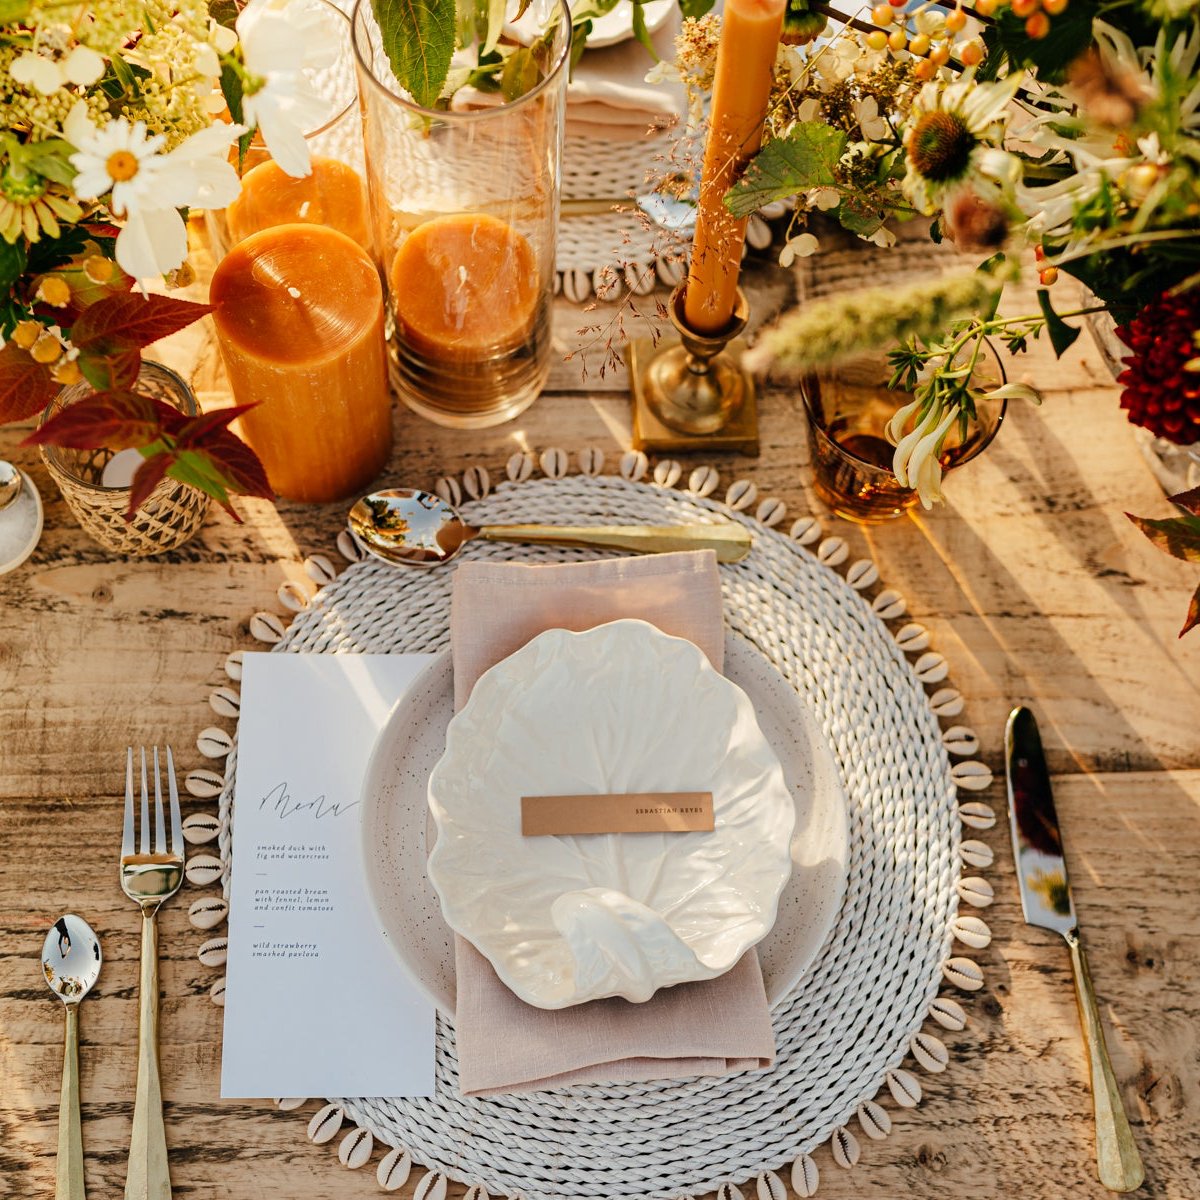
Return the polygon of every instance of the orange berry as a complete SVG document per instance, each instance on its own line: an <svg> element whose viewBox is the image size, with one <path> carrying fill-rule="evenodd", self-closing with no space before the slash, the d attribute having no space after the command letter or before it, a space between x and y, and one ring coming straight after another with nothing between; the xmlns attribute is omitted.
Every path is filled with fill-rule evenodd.
<svg viewBox="0 0 1200 1200"><path fill-rule="evenodd" d="M982 43L977 39L971 39L962 45L959 51L959 56L964 66L969 67L977 66L983 60L984 52Z"/></svg>
<svg viewBox="0 0 1200 1200"><path fill-rule="evenodd" d="M948 31L952 33L957 33L964 29L966 24L966 16L960 7L957 7L947 15L945 22L945 26Z"/></svg>
<svg viewBox="0 0 1200 1200"><path fill-rule="evenodd" d="M916 79L923 81L928 81L932 79L936 73L938 68L935 64L928 59L921 59L915 66L913 72Z"/></svg>
<svg viewBox="0 0 1200 1200"><path fill-rule="evenodd" d="M908 48L911 53L918 57L923 57L930 51L931 41L927 35L918 33L909 41Z"/></svg>
<svg viewBox="0 0 1200 1200"><path fill-rule="evenodd" d="M1040 0L1012 0L1011 8L1014 15L1019 18L1024 19L1028 17L1039 10L1041 6Z"/></svg>
<svg viewBox="0 0 1200 1200"><path fill-rule="evenodd" d="M1040 263L1045 260L1045 250L1043 245L1039 244L1034 247L1035 260Z"/></svg>
<svg viewBox="0 0 1200 1200"><path fill-rule="evenodd" d="M55 362L61 355L63 347L59 340L48 332L43 332L38 338L30 351L31 355L36 362L43 364L49 364Z"/></svg>
<svg viewBox="0 0 1200 1200"><path fill-rule="evenodd" d="M14 329L10 340L21 349L30 350L43 332L43 327L38 321L26 320L18 323Z"/></svg>
<svg viewBox="0 0 1200 1200"><path fill-rule="evenodd" d="M943 43L936 46L930 51L928 58L934 65L939 67L944 65L948 62L950 55L950 51L949 46Z"/></svg>
<svg viewBox="0 0 1200 1200"><path fill-rule="evenodd" d="M1034 40L1041 40L1049 34L1051 25L1049 17L1042 11L1038 11L1029 16L1025 23L1025 29L1028 37Z"/></svg>
<svg viewBox="0 0 1200 1200"><path fill-rule="evenodd" d="M872 21L876 26L885 27L893 23L894 15L893 9L889 3L883 3L875 6L872 10L871 17Z"/></svg>
<svg viewBox="0 0 1200 1200"><path fill-rule="evenodd" d="M1053 285L1056 281L1059 275L1059 271L1056 267L1050 266L1042 269L1039 273L1039 282L1044 286L1048 287Z"/></svg>
<svg viewBox="0 0 1200 1200"><path fill-rule="evenodd" d="M1059 15L1067 9L1068 5L1068 0L1043 0L1042 6L1045 11L1051 15Z"/></svg>
<svg viewBox="0 0 1200 1200"><path fill-rule="evenodd" d="M891 6L898 9L905 7L909 0L888 0Z"/></svg>
<svg viewBox="0 0 1200 1200"><path fill-rule="evenodd" d="M907 44L907 34L903 28L896 28L888 35L887 42L892 51L897 52L904 50Z"/></svg>
<svg viewBox="0 0 1200 1200"><path fill-rule="evenodd" d="M991 17L995 13L997 6L997 0L976 0L974 6L975 10L980 16L987 17Z"/></svg>
<svg viewBox="0 0 1200 1200"><path fill-rule="evenodd" d="M867 35L865 40L869 48L876 51L881 51L887 48L888 42L888 36L883 29L876 29Z"/></svg>

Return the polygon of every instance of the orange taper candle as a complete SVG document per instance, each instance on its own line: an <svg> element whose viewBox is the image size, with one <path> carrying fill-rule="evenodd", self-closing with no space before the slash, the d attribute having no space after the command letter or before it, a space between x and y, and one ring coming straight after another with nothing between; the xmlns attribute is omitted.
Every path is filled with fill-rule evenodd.
<svg viewBox="0 0 1200 1200"><path fill-rule="evenodd" d="M231 249L213 274L210 294L221 352L237 404L259 404L240 419L242 434L262 459L272 486L280 495L296 500L324 503L360 492L384 467L392 448L391 401L387 378L382 285L376 267L366 252L346 235L320 225L285 224L254 233Z"/></svg>
<svg viewBox="0 0 1200 1200"><path fill-rule="evenodd" d="M716 335L729 325L734 308L746 219L735 220L725 207L722 199L750 158L759 150L787 0L725 0L716 62L709 131L703 164L696 228L686 289L685 308L686 323L699 334Z"/></svg>

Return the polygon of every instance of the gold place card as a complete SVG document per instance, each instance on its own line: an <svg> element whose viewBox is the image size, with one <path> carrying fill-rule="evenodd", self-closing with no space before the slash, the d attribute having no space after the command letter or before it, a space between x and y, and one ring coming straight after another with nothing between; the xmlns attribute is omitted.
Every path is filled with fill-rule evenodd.
<svg viewBox="0 0 1200 1200"><path fill-rule="evenodd" d="M713 801L712 792L649 792L641 793L575 795L525 796L521 798L522 835L529 836L662 832L709 832L714 830Z"/></svg>

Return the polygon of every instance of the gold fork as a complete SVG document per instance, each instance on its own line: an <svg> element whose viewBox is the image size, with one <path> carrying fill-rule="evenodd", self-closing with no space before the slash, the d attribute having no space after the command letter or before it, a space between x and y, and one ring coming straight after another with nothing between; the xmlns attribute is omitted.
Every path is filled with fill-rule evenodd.
<svg viewBox="0 0 1200 1200"><path fill-rule="evenodd" d="M170 851L168 847L157 747L153 747L154 799L153 850L145 748L141 748L140 843L135 853L133 750L128 749L123 837L120 864L121 887L139 906L142 914L142 932L139 992L139 1047L136 1092L125 1200L170 1200L171 1190L163 1116L158 1054L158 935L156 918L159 907L179 890L184 876L183 838L178 794L171 748L165 750L170 808Z"/></svg>

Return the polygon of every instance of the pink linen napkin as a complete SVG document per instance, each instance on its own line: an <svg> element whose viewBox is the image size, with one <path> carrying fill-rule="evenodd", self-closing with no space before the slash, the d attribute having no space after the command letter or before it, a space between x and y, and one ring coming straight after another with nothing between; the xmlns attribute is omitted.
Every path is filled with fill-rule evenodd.
<svg viewBox="0 0 1200 1200"><path fill-rule="evenodd" d="M522 1002L501 982L488 961L463 938L456 937L457 1008L456 1031L461 1091L467 1095L511 1093L601 1081L630 1081L732 1073L769 1067L774 1062L775 1047L760 967L753 949L721 978L664 989L643 1005L612 998L560 1010L542 1010ZM478 676L548 627L581 630L621 618L643 618L668 633L695 641L719 670L723 660L723 628L719 576L713 551L546 566L469 562L457 567L452 590L451 629L456 708L462 708Z"/></svg>

